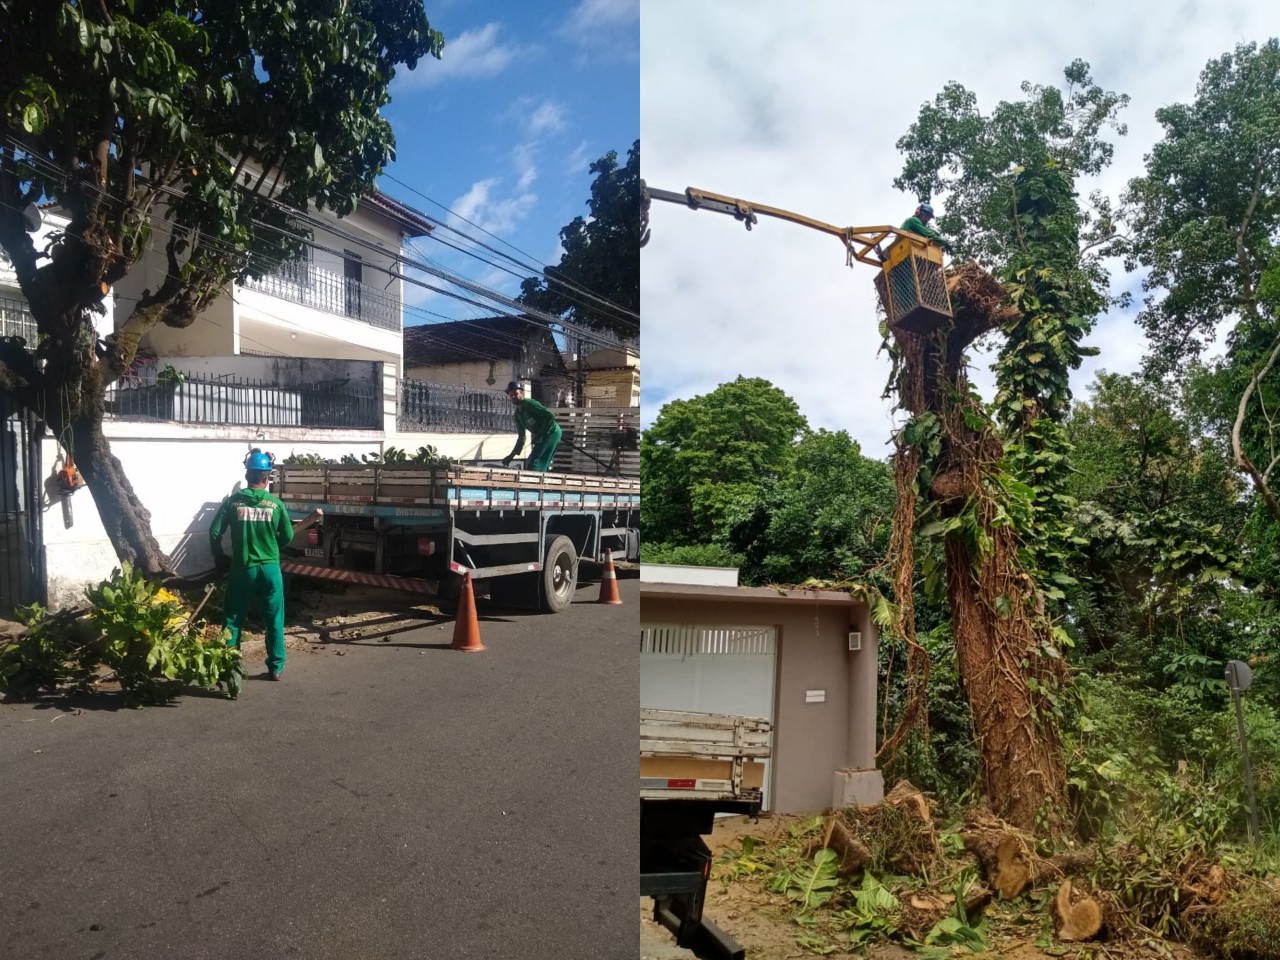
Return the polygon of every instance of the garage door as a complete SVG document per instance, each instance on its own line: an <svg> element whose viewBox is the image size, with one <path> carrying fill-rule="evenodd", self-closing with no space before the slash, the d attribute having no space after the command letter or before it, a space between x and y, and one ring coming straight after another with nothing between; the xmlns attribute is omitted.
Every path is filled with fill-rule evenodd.
<svg viewBox="0 0 1280 960"><path fill-rule="evenodd" d="M650 624L641 626L640 676L640 707L758 717L773 722L774 684L777 642L776 627L672 624ZM764 805L768 809L770 797L769 764L765 769Z"/></svg>

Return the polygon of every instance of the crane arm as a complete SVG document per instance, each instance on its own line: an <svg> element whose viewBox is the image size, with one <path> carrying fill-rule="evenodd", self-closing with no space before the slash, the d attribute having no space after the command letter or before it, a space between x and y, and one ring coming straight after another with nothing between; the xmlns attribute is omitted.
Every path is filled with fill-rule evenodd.
<svg viewBox="0 0 1280 960"><path fill-rule="evenodd" d="M879 268L887 255L878 246L889 238L905 238L922 247L928 246L929 240L890 226L854 227L841 227L783 209L747 201L691 187L680 193L649 187L642 180L641 184L643 208L647 211L650 199L686 205L692 209L705 209L730 215L743 222L749 231L758 220L758 216L769 216L833 235L841 239L846 249L849 265L856 260ZM648 231L646 227L642 244L648 240Z"/></svg>

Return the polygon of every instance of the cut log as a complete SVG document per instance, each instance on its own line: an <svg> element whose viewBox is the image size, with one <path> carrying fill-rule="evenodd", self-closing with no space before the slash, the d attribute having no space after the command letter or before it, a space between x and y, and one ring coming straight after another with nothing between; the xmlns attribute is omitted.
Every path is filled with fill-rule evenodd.
<svg viewBox="0 0 1280 960"><path fill-rule="evenodd" d="M1032 875L1027 845L1021 837L1010 833L1003 838L996 850L996 863L992 883L1003 899L1010 900L1020 895L1031 883Z"/></svg>
<svg viewBox="0 0 1280 960"><path fill-rule="evenodd" d="M968 814L961 832L966 848L976 856L987 880L1005 899L1012 899L1027 889L1087 871L1095 861L1096 853L1090 849L1065 851L1048 859L1040 858L1034 854L1033 838L980 807Z"/></svg>
<svg viewBox="0 0 1280 960"><path fill-rule="evenodd" d="M1065 942L1079 942L1089 940L1097 936L1102 928L1102 912L1101 905L1091 897L1081 894L1073 898L1073 888L1070 880L1065 878L1059 887L1055 904L1059 939Z"/></svg>

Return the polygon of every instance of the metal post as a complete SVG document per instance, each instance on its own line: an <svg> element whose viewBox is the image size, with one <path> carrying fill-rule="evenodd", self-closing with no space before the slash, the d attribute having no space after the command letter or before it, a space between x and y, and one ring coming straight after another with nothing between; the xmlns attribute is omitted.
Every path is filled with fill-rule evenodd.
<svg viewBox="0 0 1280 960"><path fill-rule="evenodd" d="M1247 783L1251 822L1251 836L1256 846L1260 841L1260 830L1255 791L1252 775L1240 693L1233 691L1233 698L1234 702L1242 754L1244 776Z"/></svg>
<svg viewBox="0 0 1280 960"><path fill-rule="evenodd" d="M1247 785L1250 814L1251 836L1255 845L1260 842L1260 830L1255 792L1248 751L1248 746L1242 708L1241 695L1250 686L1252 679L1252 672L1248 665L1242 661L1232 660L1227 663L1225 674L1233 699L1241 748L1243 772Z"/></svg>

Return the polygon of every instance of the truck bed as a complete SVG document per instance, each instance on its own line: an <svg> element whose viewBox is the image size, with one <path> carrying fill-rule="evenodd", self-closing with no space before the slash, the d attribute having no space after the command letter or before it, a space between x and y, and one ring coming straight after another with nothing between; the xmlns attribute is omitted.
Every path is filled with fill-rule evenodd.
<svg viewBox="0 0 1280 960"><path fill-rule="evenodd" d="M276 492L288 505L322 506L327 513L391 517L437 516L449 509L589 510L638 508L640 500L639 479L573 474L545 473L503 468L454 466L442 468L383 466L331 466L309 467L281 466Z"/></svg>
<svg viewBox="0 0 1280 960"><path fill-rule="evenodd" d="M770 723L764 719L644 708L641 712L640 763L642 800L729 800L759 803L763 795L764 762L770 755Z"/></svg>

